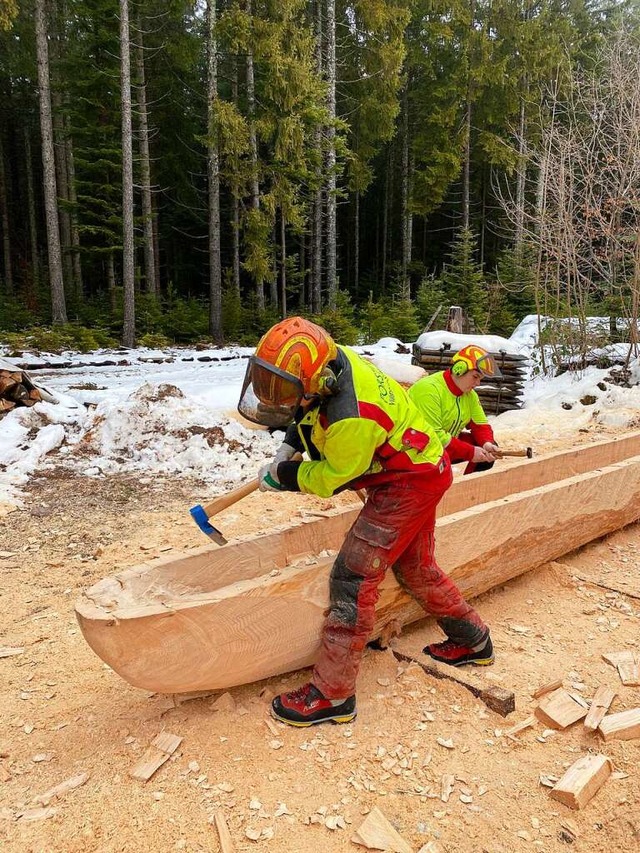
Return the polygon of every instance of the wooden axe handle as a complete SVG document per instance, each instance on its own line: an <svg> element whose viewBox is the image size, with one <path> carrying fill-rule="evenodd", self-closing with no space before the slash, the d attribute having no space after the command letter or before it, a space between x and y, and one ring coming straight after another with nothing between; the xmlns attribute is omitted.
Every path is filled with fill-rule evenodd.
<svg viewBox="0 0 640 853"><path fill-rule="evenodd" d="M210 518L229 507L258 489L260 480L256 479L234 489L226 494L215 499L204 507L204 511L207 517ZM292 461L302 461L302 454L296 452L292 457Z"/></svg>
<svg viewBox="0 0 640 853"><path fill-rule="evenodd" d="M257 490L259 485L259 481L255 479L247 483L234 489L226 494L215 499L204 507L207 518L210 518Z"/></svg>

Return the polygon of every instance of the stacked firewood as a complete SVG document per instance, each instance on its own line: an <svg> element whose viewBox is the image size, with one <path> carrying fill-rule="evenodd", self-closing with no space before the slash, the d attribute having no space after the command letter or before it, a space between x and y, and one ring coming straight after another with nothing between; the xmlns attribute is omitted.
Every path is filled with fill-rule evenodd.
<svg viewBox="0 0 640 853"><path fill-rule="evenodd" d="M525 356L508 353L502 350L492 353L502 374L502 378L494 379L486 378L476 390L485 411L488 415L496 415L509 410L519 409L523 406L522 391L528 372L528 360ZM429 374L448 369L456 350L445 344L438 349L421 348L417 343L413 345L412 364L420 366Z"/></svg>
<svg viewBox="0 0 640 853"><path fill-rule="evenodd" d="M0 359L0 417L7 412L18 406L32 406L43 399L43 395L40 389L36 387L29 377L24 371L7 361Z"/></svg>

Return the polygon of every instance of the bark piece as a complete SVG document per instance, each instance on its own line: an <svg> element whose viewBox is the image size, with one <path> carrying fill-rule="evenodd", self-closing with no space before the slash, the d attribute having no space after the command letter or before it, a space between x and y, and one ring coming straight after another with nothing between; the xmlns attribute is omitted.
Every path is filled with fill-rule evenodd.
<svg viewBox="0 0 640 853"><path fill-rule="evenodd" d="M230 833L223 814L219 809L214 812L214 820L220 842L221 849L221 853L235 853L235 848L232 841Z"/></svg>
<svg viewBox="0 0 640 853"><path fill-rule="evenodd" d="M560 688L544 696L534 712L536 717L549 726L556 729L564 729L586 716L588 710L580 704L565 690Z"/></svg>
<svg viewBox="0 0 640 853"><path fill-rule="evenodd" d="M605 686L599 686L592 701L590 709L584 720L584 727L590 730L595 731L605 716L616 695L615 691Z"/></svg>
<svg viewBox="0 0 640 853"><path fill-rule="evenodd" d="M166 732L161 732L153 741L145 753L132 769L129 775L144 782L148 781L153 775L169 758L175 751L181 742L183 738Z"/></svg>
<svg viewBox="0 0 640 853"><path fill-rule="evenodd" d="M606 741L611 739L626 740L640 738L640 708L632 709L605 716L599 725L598 729Z"/></svg>
<svg viewBox="0 0 640 853"><path fill-rule="evenodd" d="M378 807L374 807L352 837L351 842L371 850L393 851L393 853L413 853L412 847L404 840Z"/></svg>
<svg viewBox="0 0 640 853"><path fill-rule="evenodd" d="M580 809L587 804L609 777L612 771L612 764L608 757L600 754L587 754L578 759L566 772L550 792L551 797L573 809Z"/></svg>
<svg viewBox="0 0 640 853"><path fill-rule="evenodd" d="M513 692L497 686L485 687L481 680L480 676L475 676L429 658L419 660L408 654L392 649L394 656L399 660L416 664L428 674L440 679L448 679L464 687L483 702L492 710L504 717L515 710L515 696Z"/></svg>

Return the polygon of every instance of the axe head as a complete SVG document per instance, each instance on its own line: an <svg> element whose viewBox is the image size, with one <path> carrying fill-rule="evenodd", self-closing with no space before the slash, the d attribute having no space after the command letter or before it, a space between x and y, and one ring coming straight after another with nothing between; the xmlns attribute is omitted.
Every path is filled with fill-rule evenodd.
<svg viewBox="0 0 640 853"><path fill-rule="evenodd" d="M220 545L226 545L227 541L220 531L212 525L202 505L196 505L190 509L190 514L202 532L204 533L215 542Z"/></svg>

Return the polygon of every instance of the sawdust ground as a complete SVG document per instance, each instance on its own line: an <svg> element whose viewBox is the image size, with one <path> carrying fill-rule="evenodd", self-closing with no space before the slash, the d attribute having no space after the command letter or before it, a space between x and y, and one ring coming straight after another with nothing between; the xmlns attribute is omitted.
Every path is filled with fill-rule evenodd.
<svg viewBox="0 0 640 853"><path fill-rule="evenodd" d="M32 482L25 508L4 517L0 549L1 646L24 647L24 654L0 660L3 689L0 698L0 846L6 853L219 851L217 832L209 821L216 807L224 813L237 851L264 850L273 853L341 853L359 850L349 840L368 809L378 805L416 852L430 840L449 853L510 853L514 851L637 851L640 844L640 776L637 741L607 743L605 748L621 778L611 779L583 811L574 813L550 799L539 775L559 776L583 752L604 747L580 726L550 735L540 723L511 740L500 733L532 713L531 691L558 676L588 699L600 683L618 690L614 711L640 705L640 689L621 686L616 672L601 659L601 653L638 646L640 600L576 578L579 574L603 572L610 587L620 575L632 583L640 547L640 524L628 528L482 596L476 605L492 627L498 662L480 677L515 691L517 710L504 721L454 682L434 680L415 667L400 667L391 652L366 651L359 682L357 721L352 725L298 730L277 726L275 733L265 723L271 695L306 679L305 671L232 690L236 711L213 711L210 697L179 703L132 688L101 663L82 639L72 611L80 590L121 568L158 555L203 544L186 510L202 497L189 482L158 480L151 487L126 476L93 481L56 470ZM254 494L222 516L227 535L267 529L307 509L336 505L319 499ZM176 753L147 784L132 780L127 772L163 728L184 738ZM90 774L87 783L50 804L52 815L40 820L14 819L38 795L82 771ZM399 642L416 654L438 631L428 621L409 628ZM441 779L454 774L456 784L447 802L440 800ZM341 818L335 831L325 826L326 816ZM263 831L263 840L250 841L245 830ZM454 742L450 750L436 739Z"/></svg>

